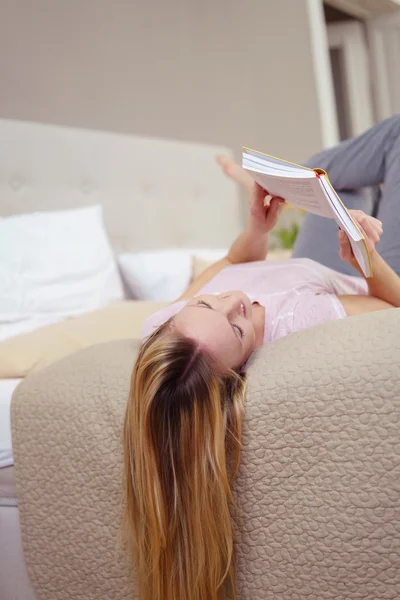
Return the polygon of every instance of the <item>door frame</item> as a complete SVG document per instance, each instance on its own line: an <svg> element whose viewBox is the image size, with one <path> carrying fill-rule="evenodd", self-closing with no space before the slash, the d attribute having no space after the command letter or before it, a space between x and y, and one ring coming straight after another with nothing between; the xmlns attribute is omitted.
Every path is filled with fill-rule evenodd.
<svg viewBox="0 0 400 600"><path fill-rule="evenodd" d="M375 17L382 14L397 10L400 6L400 0L325 0L324 3L340 10L348 14L364 20Z"/></svg>
<svg viewBox="0 0 400 600"><path fill-rule="evenodd" d="M343 73L346 101L346 119L350 126L349 136L353 137L363 132L374 124L374 116L370 75L369 55L364 26L360 21L344 21L343 22L329 23L327 27L327 33L329 49L340 49L343 59Z"/></svg>
<svg viewBox="0 0 400 600"><path fill-rule="evenodd" d="M398 112L398 107L394 105L394 100L392 96L392 85L390 65L394 65L395 73L398 72L395 65L398 61L398 51L400 44L399 40L400 30L400 10L393 14L386 14L367 21L367 32L370 56L375 112L377 120L381 120L391 116L394 112ZM400 85L400 80L398 76L394 83L397 87L397 97L400 97L399 87ZM395 30L395 37L390 35Z"/></svg>
<svg viewBox="0 0 400 600"><path fill-rule="evenodd" d="M314 76L317 99L319 111L319 118L321 130L322 143L323 149L336 145L340 139L334 88L330 61L327 32L324 14L323 4L323 0L306 0L309 26L309 35L314 72Z"/></svg>

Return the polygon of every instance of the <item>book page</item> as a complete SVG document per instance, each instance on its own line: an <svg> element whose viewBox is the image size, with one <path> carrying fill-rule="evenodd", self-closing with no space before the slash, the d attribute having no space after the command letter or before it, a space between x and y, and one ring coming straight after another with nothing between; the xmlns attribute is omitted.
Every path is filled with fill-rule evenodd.
<svg viewBox="0 0 400 600"><path fill-rule="evenodd" d="M311 169L301 168L276 160L270 159L266 157L261 158L255 155L252 155L247 153L243 153L242 157L242 161L243 167L253 168L257 171L260 166L261 170L267 167L269 169L278 170L294 174L304 174L308 175L313 172Z"/></svg>
<svg viewBox="0 0 400 600"><path fill-rule="evenodd" d="M317 215L330 218L334 218L334 213L322 189L317 177L300 178L271 175L257 172L251 169L246 168L255 181L273 196L279 196L285 199L289 203L299 208Z"/></svg>
<svg viewBox="0 0 400 600"><path fill-rule="evenodd" d="M361 239L360 232L353 222L353 221L345 206L337 195L328 178L325 176L320 179L324 192L333 209L337 216L337 220L339 224L346 232L349 235L355 240Z"/></svg>
<svg viewBox="0 0 400 600"><path fill-rule="evenodd" d="M371 276L371 272L370 267L368 256L368 251L364 245L363 240L357 241L350 240L351 245L354 255L364 274L367 278Z"/></svg>
<svg viewBox="0 0 400 600"><path fill-rule="evenodd" d="M371 267L368 250L363 235L354 222L340 198L336 193L328 178L326 176L320 178L322 188L330 203L335 213L335 219L339 226L347 233L354 255L358 262L365 276L370 278L371 274Z"/></svg>
<svg viewBox="0 0 400 600"><path fill-rule="evenodd" d="M243 157L246 153L250 157L255 158L265 163L265 162L277 164L281 166L285 166L287 168L297 169L304 170L310 170L309 168L293 163L284 160L270 155L259 152L243 146Z"/></svg>

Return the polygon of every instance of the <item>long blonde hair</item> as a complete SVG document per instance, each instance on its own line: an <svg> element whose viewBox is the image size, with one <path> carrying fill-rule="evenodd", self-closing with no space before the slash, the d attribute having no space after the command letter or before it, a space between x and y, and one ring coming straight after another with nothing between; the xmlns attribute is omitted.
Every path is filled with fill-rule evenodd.
<svg viewBox="0 0 400 600"><path fill-rule="evenodd" d="M236 544L231 511L240 518L231 490L231 484L239 468L245 385L245 375L233 371L222 373L208 353L193 340L175 332L167 321L142 346L133 370L124 426L124 464L125 498L124 530L137 576L140 600L221 600L225 585L230 585L232 597L236 600Z"/></svg>

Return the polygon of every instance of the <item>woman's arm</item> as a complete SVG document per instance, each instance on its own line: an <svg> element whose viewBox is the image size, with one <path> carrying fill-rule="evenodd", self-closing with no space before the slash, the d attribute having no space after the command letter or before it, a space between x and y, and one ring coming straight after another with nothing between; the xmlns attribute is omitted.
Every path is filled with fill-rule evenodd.
<svg viewBox="0 0 400 600"><path fill-rule="evenodd" d="M361 211L351 211L353 216L364 233L371 258L373 277L366 279L368 286L368 296L350 295L338 296L348 316L394 307L400 307L400 278L379 254L375 249L375 244L378 243L382 233L382 226L381 222L374 218L366 215ZM343 231L339 231L340 256L344 261L348 262L359 272L361 276L364 276L362 271L352 252L350 243L346 235Z"/></svg>
<svg viewBox="0 0 400 600"><path fill-rule="evenodd" d="M368 284L369 296L348 295L338 297L343 305L348 316L395 307L400 307L400 279L397 275L380 255L376 250L371 255L371 259L374 276L366 280ZM363 275L359 265L352 263L355 268Z"/></svg>
<svg viewBox="0 0 400 600"><path fill-rule="evenodd" d="M218 261L203 271L189 286L182 296L177 300L185 300L191 298L222 270L230 265L255 261L262 260L266 258L268 250L268 233L275 225L277 221L280 206L284 203L283 199L275 197L271 199L267 206L264 205L265 199L270 195L257 184L255 184L249 197L249 213L246 226L244 230L233 243L226 257Z"/></svg>

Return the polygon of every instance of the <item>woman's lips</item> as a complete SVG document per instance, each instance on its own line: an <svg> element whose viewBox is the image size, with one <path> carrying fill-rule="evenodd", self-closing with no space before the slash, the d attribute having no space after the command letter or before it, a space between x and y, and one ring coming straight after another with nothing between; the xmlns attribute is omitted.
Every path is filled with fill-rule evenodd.
<svg viewBox="0 0 400 600"><path fill-rule="evenodd" d="M243 310L244 308L243 313L244 317L248 320L251 320L252 316L252 304L251 300L247 295L243 294L242 298Z"/></svg>
<svg viewBox="0 0 400 600"><path fill-rule="evenodd" d="M242 299L241 298L240 308L242 312L244 318L246 318L252 314L252 304L250 299L247 295L242 292L239 292L240 294ZM221 296L222 299L228 298L233 294L231 293ZM236 295L238 292L235 292Z"/></svg>

